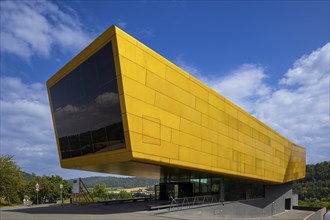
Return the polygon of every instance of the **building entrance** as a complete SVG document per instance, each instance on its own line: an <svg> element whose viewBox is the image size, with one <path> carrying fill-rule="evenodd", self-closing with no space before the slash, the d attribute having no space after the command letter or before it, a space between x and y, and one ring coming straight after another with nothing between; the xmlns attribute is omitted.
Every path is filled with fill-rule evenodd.
<svg viewBox="0 0 330 220"><path fill-rule="evenodd" d="M161 183L159 189L160 190L159 194L159 198L162 200L168 200L170 197L171 196L174 198L190 197L193 196L193 184L188 182L184 182L182 183Z"/></svg>
<svg viewBox="0 0 330 220"><path fill-rule="evenodd" d="M289 198L287 199L285 199L285 210L291 210L291 199Z"/></svg>

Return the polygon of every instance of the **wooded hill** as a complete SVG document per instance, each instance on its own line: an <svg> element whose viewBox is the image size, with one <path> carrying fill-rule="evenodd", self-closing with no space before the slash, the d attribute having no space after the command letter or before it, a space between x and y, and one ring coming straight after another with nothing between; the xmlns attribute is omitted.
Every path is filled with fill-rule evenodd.
<svg viewBox="0 0 330 220"><path fill-rule="evenodd" d="M94 176L96 177L92 177L82 178L82 179L86 186L86 187L91 188L95 186L96 184L105 183L107 187L118 188L129 188L142 187L153 186L159 183L159 180L153 179L138 178L132 177L116 177L110 176L104 177ZM69 183L72 183L73 180L68 180Z"/></svg>
<svg viewBox="0 0 330 220"><path fill-rule="evenodd" d="M326 199L330 199L330 162L320 162L322 163L312 164L306 165L306 177L303 179L294 182L293 189L298 192L299 196L299 200L312 202L317 201L321 201Z"/></svg>

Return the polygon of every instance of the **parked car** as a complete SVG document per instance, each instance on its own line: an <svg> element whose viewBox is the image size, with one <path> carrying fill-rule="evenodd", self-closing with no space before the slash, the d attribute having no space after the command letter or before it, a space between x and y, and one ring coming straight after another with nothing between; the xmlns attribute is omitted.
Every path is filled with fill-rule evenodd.
<svg viewBox="0 0 330 220"><path fill-rule="evenodd" d="M58 199L58 198L43 197L41 200L41 203L44 204L57 203Z"/></svg>

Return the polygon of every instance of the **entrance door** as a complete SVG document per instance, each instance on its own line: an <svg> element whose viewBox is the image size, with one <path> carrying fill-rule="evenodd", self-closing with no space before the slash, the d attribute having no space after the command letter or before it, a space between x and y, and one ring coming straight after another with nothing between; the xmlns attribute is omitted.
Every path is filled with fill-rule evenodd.
<svg viewBox="0 0 330 220"><path fill-rule="evenodd" d="M180 198L188 197L192 197L193 195L193 183L179 183L178 186L179 191L178 196Z"/></svg>
<svg viewBox="0 0 330 220"><path fill-rule="evenodd" d="M160 190L159 195L159 199L162 200L168 200L170 197L171 196L174 198L191 197L193 194L193 184L191 183L171 183L165 184L167 183L161 183L159 188Z"/></svg>
<svg viewBox="0 0 330 220"><path fill-rule="evenodd" d="M166 200L168 199L166 191L166 184L160 184L159 189L159 199L162 200Z"/></svg>
<svg viewBox="0 0 330 220"><path fill-rule="evenodd" d="M159 199L162 200L168 200L170 197L171 195L174 199L176 197L177 193L175 193L175 189L178 189L178 186L175 187L175 184L169 184L161 183L159 189L160 187Z"/></svg>
<svg viewBox="0 0 330 220"><path fill-rule="evenodd" d="M287 199L285 199L285 210L291 210L291 199L289 198Z"/></svg>
<svg viewBox="0 0 330 220"><path fill-rule="evenodd" d="M160 198L160 186L159 185L155 185L154 192L155 190L155 200L161 199Z"/></svg>

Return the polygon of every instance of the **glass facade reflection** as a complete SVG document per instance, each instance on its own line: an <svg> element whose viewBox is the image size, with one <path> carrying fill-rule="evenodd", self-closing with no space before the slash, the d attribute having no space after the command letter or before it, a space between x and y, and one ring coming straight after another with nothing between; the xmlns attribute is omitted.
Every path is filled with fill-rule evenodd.
<svg viewBox="0 0 330 220"><path fill-rule="evenodd" d="M237 179L228 178L226 177L216 176L204 173L195 173L191 171L184 170L180 170L169 168L163 168L161 173L160 184L160 199L168 199L169 194L173 194L172 191L165 191L176 185L178 186L179 190L177 197L185 197L180 195L180 191L185 191L184 195L188 197L193 196L214 195L219 197L221 201L232 201L245 200L259 198L264 198L265 194L265 186L264 184L251 181L244 181Z"/></svg>
<svg viewBox="0 0 330 220"><path fill-rule="evenodd" d="M50 89L52 104L62 159L70 158L98 152L108 151L125 148L125 142L123 130L119 99L115 68L111 42L99 50L53 86Z"/></svg>
<svg viewBox="0 0 330 220"><path fill-rule="evenodd" d="M226 179L224 180L225 194L225 201L233 201L251 199L264 197L264 193L265 189L264 185L247 181L242 181Z"/></svg>

